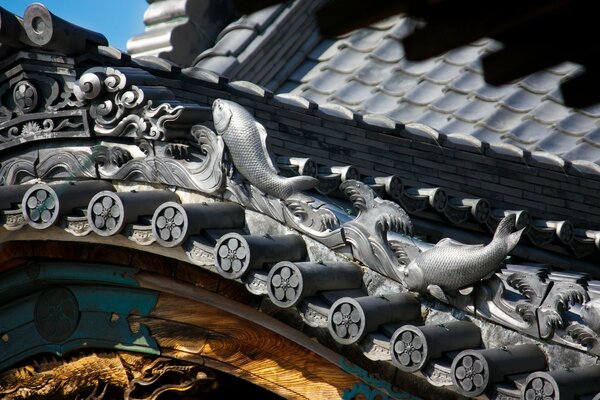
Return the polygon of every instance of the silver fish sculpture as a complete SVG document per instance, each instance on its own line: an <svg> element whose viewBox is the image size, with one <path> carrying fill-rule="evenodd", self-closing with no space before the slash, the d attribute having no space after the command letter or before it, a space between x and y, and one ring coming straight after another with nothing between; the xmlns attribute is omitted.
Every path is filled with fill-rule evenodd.
<svg viewBox="0 0 600 400"><path fill-rule="evenodd" d="M523 229L511 233L515 227L515 214L510 214L499 223L492 240L488 245L468 245L457 242L451 239L443 239L430 249L418 254L409 264L404 271L403 281L405 286L410 290L430 294L439 300L449 302L445 292L463 290L469 287L494 273L508 254L519 242Z"/></svg>
<svg viewBox="0 0 600 400"><path fill-rule="evenodd" d="M278 175L278 170L274 165L268 152L266 144L267 133L264 127L254 119L248 111L237 103L217 98L212 104L214 126L217 132L223 139L231 156L232 161L237 170L253 185L265 193L284 200L288 198L294 193L314 188L318 182L316 178L305 176L286 178Z"/></svg>
<svg viewBox="0 0 600 400"><path fill-rule="evenodd" d="M591 300L587 302L582 306L580 310L580 314L582 319L590 329L592 329L595 333L600 334L600 298L596 298Z"/></svg>

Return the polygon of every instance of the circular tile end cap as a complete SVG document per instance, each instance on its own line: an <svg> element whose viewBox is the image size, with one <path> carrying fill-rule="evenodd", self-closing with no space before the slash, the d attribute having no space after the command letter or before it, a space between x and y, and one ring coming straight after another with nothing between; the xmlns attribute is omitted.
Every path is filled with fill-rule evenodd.
<svg viewBox="0 0 600 400"><path fill-rule="evenodd" d="M524 384L521 389L521 398L528 400L558 400L560 397L560 392L556 381L547 372L534 372L528 376ZM593 399L600 398L600 396L598 396Z"/></svg>
<svg viewBox="0 0 600 400"><path fill-rule="evenodd" d="M115 192L108 191L103 191L96 194L91 200L88 206L87 213L88 222L92 230L97 234L101 236L111 236L120 232L124 226L124 216L125 210L122 202Z"/></svg>
<svg viewBox="0 0 600 400"><path fill-rule="evenodd" d="M174 247L182 244L187 235L189 224L188 216L184 208L178 203L171 201L159 205L154 214L152 220L152 231L155 238L158 243L165 247Z"/></svg>
<svg viewBox="0 0 600 400"><path fill-rule="evenodd" d="M30 226L36 229L45 229L53 225L57 222L60 212L60 204L58 196L52 187L46 184L36 184L27 190L24 195L21 206L22 212L25 219Z"/></svg>
<svg viewBox="0 0 600 400"><path fill-rule="evenodd" d="M484 393L488 387L489 379L489 367L485 358L476 351L472 350L465 350L457 355L454 359L451 369L451 377L454 387L463 395L469 397L475 397Z"/></svg>
<svg viewBox="0 0 600 400"><path fill-rule="evenodd" d="M390 341L390 354L394 365L401 370L407 372L416 372L422 369L427 362L428 346L426 339L422 332L416 326L410 325L406 325L396 330Z"/></svg>
<svg viewBox="0 0 600 400"><path fill-rule="evenodd" d="M359 342L365 336L365 314L360 304L354 298L344 297L334 302L329 311L328 316L328 329L331 335L338 343L347 345Z"/></svg>
<svg viewBox="0 0 600 400"><path fill-rule="evenodd" d="M217 242L214 249L215 266L220 275L228 279L235 279L240 278L245 275L248 270L250 259L250 248L248 243L242 235L235 233L229 233L222 236Z"/></svg>
<svg viewBox="0 0 600 400"><path fill-rule="evenodd" d="M267 280L267 290L270 300L279 307L284 308L288 308L297 305L301 298L304 283L300 269L294 263L287 261L283 261L273 266L270 271Z"/></svg>

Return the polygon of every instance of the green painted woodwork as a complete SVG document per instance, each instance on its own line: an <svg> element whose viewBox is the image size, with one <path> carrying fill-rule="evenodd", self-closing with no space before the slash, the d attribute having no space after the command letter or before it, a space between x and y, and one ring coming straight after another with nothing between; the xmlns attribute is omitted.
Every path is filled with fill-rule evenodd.
<svg viewBox="0 0 600 400"><path fill-rule="evenodd" d="M61 355L80 348L100 348L132 351L156 355L160 354L157 344L145 326L130 325L128 318L131 314L147 316L157 304L159 293L140 288L135 278L136 269L102 264L57 263L34 263L0 275L0 371L34 354L49 353Z"/></svg>

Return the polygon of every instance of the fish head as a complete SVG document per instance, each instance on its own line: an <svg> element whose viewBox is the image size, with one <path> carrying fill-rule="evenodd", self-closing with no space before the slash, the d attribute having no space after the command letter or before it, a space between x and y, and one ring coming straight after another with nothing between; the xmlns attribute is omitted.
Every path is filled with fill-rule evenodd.
<svg viewBox="0 0 600 400"><path fill-rule="evenodd" d="M414 291L418 291L422 290L425 286L423 270L419 267L416 260L412 260L409 264L404 270L403 277L403 282L406 287L410 290Z"/></svg>
<svg viewBox="0 0 600 400"><path fill-rule="evenodd" d="M231 121L233 115L233 111L230 102L220 99L216 99L213 103L212 107L213 113L213 120L215 128L218 134L223 134L228 127Z"/></svg>
<svg viewBox="0 0 600 400"><path fill-rule="evenodd" d="M582 318L587 324L591 324L600 325L600 299L593 299L583 304L580 310L580 314Z"/></svg>

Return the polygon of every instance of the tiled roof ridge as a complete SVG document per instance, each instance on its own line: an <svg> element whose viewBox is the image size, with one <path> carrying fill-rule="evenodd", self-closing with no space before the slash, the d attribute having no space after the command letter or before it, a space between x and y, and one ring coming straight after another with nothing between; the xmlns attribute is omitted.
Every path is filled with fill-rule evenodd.
<svg viewBox="0 0 600 400"><path fill-rule="evenodd" d="M467 165L473 156L479 161L497 160L505 167L522 168L526 171L547 171L544 180L573 176L583 179L582 183L591 187L600 186L600 168L591 163L567 162L548 153L524 151L514 146L484 144L472 137L458 134L444 135L422 124L399 124L382 115L361 115L339 105L320 105L293 94L275 94L251 82L229 80L214 73L193 68L183 70L156 57L132 59L113 49L100 46L98 63L132 66L146 70L172 88L180 96L185 95L180 89L200 85L194 91L205 94L201 102L210 103L210 98L231 98L256 110L257 116L265 118L264 110L270 110L274 106L287 111L276 111L277 120L286 126L296 138L286 142L288 135L278 128L273 130L273 120L263 120L278 154L310 157L323 166L323 174L329 166L341 164L353 169L353 174L375 181L379 177L400 173L407 165L398 164L398 168L364 169L362 158L338 157L323 159L321 147L311 147L311 130L317 130L326 137L334 133L329 127L354 136L353 132L368 131L376 140L356 136L345 142L328 137L326 142L347 146L355 141L375 147L374 159L379 161L378 152L388 148L388 143L402 142L401 151L422 153L432 161L415 160L414 168L440 168L435 162L438 153L457 153ZM497 183L482 182L483 193L472 192L468 189L456 191L452 180L442 179L419 181L401 176L405 188L392 197L410 212L418 214L434 212L434 219L447 218L451 223L462 227L469 218L470 208L461 206L462 199L474 197L487 204L489 200L501 215L506 210L523 210L523 204L515 198L510 207L498 202L493 192L501 191L512 197L520 190ZM551 220L539 219L539 212L523 213L523 221L533 222L528 234L535 246L545 247L550 241L559 244L562 252L586 255L600 244L596 230L599 224L592 223L599 218L589 213L587 218L579 218L569 213L563 203L558 221L572 219L576 226L559 224ZM495 229L494 218L490 219L491 225L479 220L477 231ZM532 186L528 181L519 182L518 175L512 176L509 185ZM306 126L307 131L301 133L303 121L319 121L319 127ZM570 196L559 189L552 189L550 196ZM297 132L306 135L307 143L299 146ZM476 167L472 171L476 177L483 172ZM540 196L535 197L538 202L551 201ZM171 104L185 104L178 100L170 99ZM27 57L27 53L18 53L15 58ZM527 208L530 201L522 200ZM361 173L352 165L357 163ZM455 167L444 167L444 171ZM400 153L396 158L403 160ZM466 224L472 229L472 222Z"/></svg>
<svg viewBox="0 0 600 400"><path fill-rule="evenodd" d="M399 128L404 126L410 129L398 131L401 136L416 140L433 141L442 148L446 147L453 148L459 147L467 151L481 154L487 157L511 161L530 166L534 166L575 176L586 176L600 181L600 166L590 161L582 160L568 160L558 155L544 151L529 151L507 143L493 144L478 139L470 135L460 133L444 134L424 124L418 123L401 124L384 115L377 114L356 112L340 104L319 104L303 96L290 93L274 94L264 87L248 81L233 81L227 83L232 87L249 95L261 97L272 97L284 104L317 113L317 110L326 115L360 123L378 129L384 128L384 134L391 134Z"/></svg>
<svg viewBox="0 0 600 400"><path fill-rule="evenodd" d="M278 86L288 73L284 73L282 77L278 78L281 74L280 70L284 65L283 60L298 58L305 53L304 47L312 41L307 39L312 35L312 28L316 29L313 12L324 0L297 0L292 2L272 6L252 14L243 17L227 26L219 35L213 47L206 50L197 56L193 65L233 79L242 79L260 83L273 87ZM299 33L303 28L306 32L299 38ZM297 63L291 66L296 68Z"/></svg>
<svg viewBox="0 0 600 400"><path fill-rule="evenodd" d="M210 46L220 30L228 22L233 18L234 11L228 1L212 0L197 1L193 0L162 0L150 2L144 14L145 31L130 38L127 43L127 48L132 57L157 56L185 66L190 65L195 55Z"/></svg>
<svg viewBox="0 0 600 400"><path fill-rule="evenodd" d="M237 177L225 177L221 164L224 148L213 142L209 104L216 98L230 99L248 108L264 124L275 144L297 135L317 124L321 135L334 140L361 140L384 151L388 138L429 150L432 157L443 135L421 123L404 126L379 117L360 116L341 106L319 106L296 95L277 95L253 83L227 80L212 73L192 68L183 70L155 57L132 60L111 48L99 47L98 53L72 58L22 51L0 64L5 70L18 61L25 72L47 62L55 67L55 75L67 70L71 85L61 86L60 100L48 118L89 117L87 128L67 120L72 128L49 137L40 130L53 122L35 125L41 118L35 114L11 119L9 123L23 136L5 139L0 148L16 168L3 160L4 185L0 193L0 209L5 212L7 229L20 229L30 240L53 236L58 239L112 243L125 247L145 246L149 253L160 252L244 285L250 293L268 297L278 307L287 309L288 301L301 301L294 311L310 328L316 327L344 346L352 346L377 366L396 360L399 371L407 366L402 346L391 339L406 336L406 342L417 344L412 333L397 333L397 321L405 325L422 321L414 334L455 320L456 313L475 317L468 327L470 340L451 351L452 334L435 341L452 355L433 355L431 382L461 391L460 386L442 378L440 373L461 378L463 350L476 359L498 354L527 352L517 367L504 357L498 362L510 372L529 373L547 368L544 351L534 344L503 349L499 342L482 340L487 349L479 346L477 325L497 332L501 324L529 343L560 344L559 353L548 352L550 375L564 365L563 353L577 357L576 377L585 374L579 367L600 351L597 347L587 353L576 339L563 342L562 331L550 324L552 311L576 315L577 309L560 308L564 288L569 286L572 300L596 296L599 284L588 276L599 276L595 262L564 257L523 245L524 253L543 252L552 267L574 268L575 272L552 270L547 265L509 264L490 279L479 283L471 298L478 303L445 302L443 312L430 298L402 292L397 282L383 281L386 254L395 265L407 252L431 248L434 234L450 237L448 227L440 218L489 224L492 232L499 220L509 217L518 226L529 226L529 235L557 246L559 240L597 252L600 232L580 231L567 221L530 220L524 211L492 209L485 199L451 196L442 187L405 185L393 176L364 176L354 166L330 164L309 166L310 160L284 156L302 154L291 146L276 162L293 174L317 174L324 196L306 191L302 200L288 202L257 192L244 180L245 190L236 191ZM427 238L427 242L397 233L399 206L382 198L395 199L415 215L411 223ZM275 220L276 228L264 231L245 230L244 209L233 201ZM459 135L446 135L447 151L469 155L475 139ZM321 267L319 278L336 276L340 279L319 279L305 292L289 290L288 272L308 286L312 270ZM105 118L100 105L124 99L132 106L114 120ZM479 288L497 296L484 298L506 308L485 315ZM35 85L41 82L13 79L21 72L13 67L5 78L17 85ZM539 298L526 298L527 284L541 286ZM519 386L506 376L511 398L518 398ZM227 179L227 191L221 194L212 178ZM330 250L337 251L342 263L329 264ZM525 319L532 314L531 324L514 325L515 318ZM358 221L361 212L383 219ZM340 319L353 318L357 327L341 324ZM508 282L506 299L497 286ZM454 332L455 323L445 325L442 332ZM590 234L585 244L572 239ZM481 229L475 234L477 244L483 241ZM522 300L517 309L531 314L517 314L515 300ZM137 121L124 131L122 122ZM376 253L383 242L388 252ZM358 136L364 129L374 137ZM16 157L13 149L28 150ZM45 182L32 185L29 177ZM350 242L354 242L350 253L344 245ZM435 213L427 222L424 212ZM384 237L370 235L373 228ZM9 241L18 236L8 230ZM330 136L345 131L348 136ZM451 369L448 360L458 360ZM350 214L342 206L355 208ZM289 126L288 132L275 124ZM475 384L477 391L488 387ZM305 147L317 153L318 147ZM250 201L243 196L254 193Z"/></svg>
<svg viewBox="0 0 600 400"><path fill-rule="evenodd" d="M385 115L400 123L419 122L432 127L444 134L463 133L472 135L487 143L510 143L529 151L540 150L560 155L565 160L600 162L600 106L594 106L583 109L573 109L563 106L558 84L570 76L581 72L581 68L572 63L564 63L525 77L512 84L496 87L484 82L481 67L481 57L500 46L499 42L483 39L421 62L406 61L401 41L410 31L415 21L396 15L396 24L386 31L367 27L359 29L336 40L323 39L277 91L302 95L318 103L334 103L343 105L361 113L373 113Z"/></svg>

